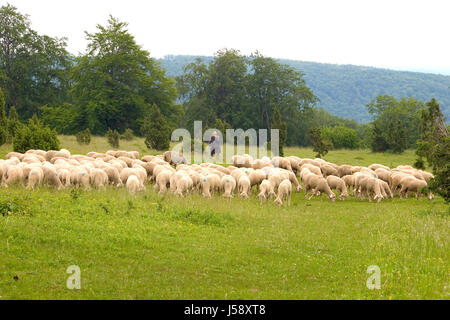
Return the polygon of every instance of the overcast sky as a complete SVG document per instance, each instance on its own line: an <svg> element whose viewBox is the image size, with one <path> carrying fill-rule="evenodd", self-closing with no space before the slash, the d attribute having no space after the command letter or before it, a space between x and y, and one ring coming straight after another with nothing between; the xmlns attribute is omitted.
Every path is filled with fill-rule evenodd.
<svg viewBox="0 0 450 320"><path fill-rule="evenodd" d="M211 55L220 48L236 48L246 55L258 49L264 55L279 58L329 63L362 65L404 70L425 71L450 74L450 0L378 0L374 1L358 0L263 1L237 0L218 1L210 0L163 0L129 0L125 1L107 0L0 0L2 5L8 2L31 17L32 27L40 33L68 38L68 49L73 53L85 52L86 44L84 31L94 31L97 24L105 24L109 13L129 23L129 30L136 38L137 42L150 52L153 57L162 57L169 54Z"/></svg>

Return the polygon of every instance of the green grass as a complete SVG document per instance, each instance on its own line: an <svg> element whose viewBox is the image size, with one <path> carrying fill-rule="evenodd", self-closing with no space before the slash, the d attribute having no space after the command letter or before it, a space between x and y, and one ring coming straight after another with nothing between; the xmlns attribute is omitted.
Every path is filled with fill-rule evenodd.
<svg viewBox="0 0 450 320"><path fill-rule="evenodd" d="M272 202L261 205L254 195L248 200L235 198L230 201L219 197L204 199L196 194L183 199L173 196L159 197L151 186L147 186L147 191L134 197L128 195L124 189L109 188L104 191L55 190L47 188L31 191L16 187L0 190L0 299L450 299L449 208L439 196L434 201L396 198L378 203L350 199L333 203L325 199L305 200L303 193L294 193L291 207L277 207ZM413 155L412 151L401 155L381 155L358 151L332 151L325 159L339 163L368 164L375 162L394 165L406 163ZM381 270L381 289L373 291L366 289L367 267L377 264ZM81 290L66 289L67 267L77 264L81 269ZM63 146L75 153L107 150L100 139L96 147L68 147L71 140L65 137ZM288 148L285 153L311 157L313 152L308 149Z"/></svg>

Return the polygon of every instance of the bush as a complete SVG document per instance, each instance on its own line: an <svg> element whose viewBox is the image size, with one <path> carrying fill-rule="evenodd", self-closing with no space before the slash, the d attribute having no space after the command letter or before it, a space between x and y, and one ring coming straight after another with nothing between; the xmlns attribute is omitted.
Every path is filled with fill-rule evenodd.
<svg viewBox="0 0 450 320"><path fill-rule="evenodd" d="M23 124L19 125L16 131L15 136L13 139L13 148L15 152L25 153L27 151L31 149L38 149L47 151L50 150L60 150L60 143L57 136L57 132L51 129L47 126L43 126L37 117L34 116L33 118L29 120L27 125Z"/></svg>
<svg viewBox="0 0 450 320"><path fill-rule="evenodd" d="M130 141L134 139L134 135L132 130L130 129L126 129L124 133L121 135L121 139L128 141Z"/></svg>
<svg viewBox="0 0 450 320"><path fill-rule="evenodd" d="M144 121L141 128L141 132L145 139L146 148L160 150L165 150L169 149L170 143L170 129L165 118L160 112L159 108L154 104L151 111Z"/></svg>
<svg viewBox="0 0 450 320"><path fill-rule="evenodd" d="M9 112L7 123L7 143L11 144L18 128L20 124L20 122L18 118L18 114L15 107L11 105Z"/></svg>
<svg viewBox="0 0 450 320"><path fill-rule="evenodd" d="M117 130L113 130L109 129L108 130L106 134L106 137L111 147L115 148L119 148L119 141L120 135Z"/></svg>
<svg viewBox="0 0 450 320"><path fill-rule="evenodd" d="M333 146L331 141L322 137L321 129L319 128L311 128L309 131L309 136L313 149L314 152L317 152L316 157L321 158L323 155L324 157Z"/></svg>
<svg viewBox="0 0 450 320"><path fill-rule="evenodd" d="M4 97L3 92L0 87L0 146L4 144L7 140L7 134L8 136L7 127L7 123L5 105L5 101Z"/></svg>
<svg viewBox="0 0 450 320"><path fill-rule="evenodd" d="M84 130L79 132L76 134L76 138L77 142L81 145L89 145L91 141L91 133L89 129L90 128L88 128Z"/></svg>
<svg viewBox="0 0 450 320"><path fill-rule="evenodd" d="M355 149L359 148L360 144L360 140L358 134L356 130L342 126L337 126L333 127L326 127L322 128L321 133L323 139L331 141L332 145L333 145L333 149Z"/></svg>

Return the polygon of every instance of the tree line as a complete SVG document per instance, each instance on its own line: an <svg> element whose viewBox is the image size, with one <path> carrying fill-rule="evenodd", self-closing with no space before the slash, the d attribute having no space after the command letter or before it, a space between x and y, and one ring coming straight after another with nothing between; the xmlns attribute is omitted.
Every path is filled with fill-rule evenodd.
<svg viewBox="0 0 450 320"><path fill-rule="evenodd" d="M66 48L66 39L41 35L32 29L29 16L22 14L10 4L0 7L0 86L3 90L6 109L4 114L13 119L8 126L7 141L11 141L19 122L26 122L36 115L40 122L61 134L79 134L88 131L93 134L100 135L115 131L120 135L127 131L146 138L148 147L166 148L172 130L178 127L192 128L194 119L203 121L204 129L215 127L223 130L227 128L258 129L281 128L284 143L289 146L302 146L319 145L322 149L357 148L370 148L374 151L402 152L408 148L415 148L420 132L420 113L426 103L412 98L397 99L388 95L380 95L366 106L373 119L372 123L364 124L332 115L320 107L320 101L306 82L304 74L290 66L256 52L246 57L234 49L219 50L214 57L205 61L198 59L184 66L182 74L176 77L168 77L158 61L150 56L149 52L137 44L126 23L111 16L106 25L98 25L95 32L85 34L88 44L85 52L78 56L71 55Z"/></svg>

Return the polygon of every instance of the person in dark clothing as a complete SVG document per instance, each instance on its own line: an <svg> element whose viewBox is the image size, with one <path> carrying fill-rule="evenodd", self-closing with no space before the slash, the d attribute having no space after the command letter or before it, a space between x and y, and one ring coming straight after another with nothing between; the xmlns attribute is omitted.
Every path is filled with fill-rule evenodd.
<svg viewBox="0 0 450 320"><path fill-rule="evenodd" d="M211 155L212 158L215 154L219 154L221 153L220 144L220 140L218 135L216 131L215 131L211 137L209 143Z"/></svg>

